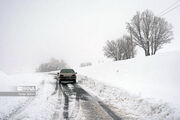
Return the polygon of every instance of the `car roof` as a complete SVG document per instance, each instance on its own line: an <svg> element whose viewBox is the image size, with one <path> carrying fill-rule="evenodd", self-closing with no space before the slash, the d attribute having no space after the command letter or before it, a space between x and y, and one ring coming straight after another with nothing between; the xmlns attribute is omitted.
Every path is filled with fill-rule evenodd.
<svg viewBox="0 0 180 120"><path fill-rule="evenodd" d="M72 70L74 69L68 68L64 68L67 70ZM62 68L61 70L63 70Z"/></svg>

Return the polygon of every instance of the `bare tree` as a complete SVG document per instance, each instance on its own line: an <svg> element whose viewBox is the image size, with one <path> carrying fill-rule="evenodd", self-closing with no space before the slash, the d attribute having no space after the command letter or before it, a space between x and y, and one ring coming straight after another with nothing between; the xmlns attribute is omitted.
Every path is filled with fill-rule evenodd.
<svg viewBox="0 0 180 120"><path fill-rule="evenodd" d="M138 12L136 14L132 19L130 23L127 24L127 27L128 31L132 37L132 38L136 44L137 45L142 48L145 52L145 54L146 56L153 55L157 52L157 50L161 49L163 45L170 42L173 38L172 25L170 24L163 18L158 17L154 15L151 11L147 10L143 12L142 13Z"/></svg>
<svg viewBox="0 0 180 120"><path fill-rule="evenodd" d="M113 40L109 41L109 39L106 43L106 46L104 48L104 55L108 57L109 58L114 58L115 62L116 61L118 60L117 49L117 43Z"/></svg>
<svg viewBox="0 0 180 120"><path fill-rule="evenodd" d="M130 36L124 35L123 37L115 41L113 41L115 40L109 41L106 42L106 46L104 48L104 55L110 58L114 58L114 60L120 60L129 59L134 57L136 52L135 51L135 44L132 40Z"/></svg>
<svg viewBox="0 0 180 120"><path fill-rule="evenodd" d="M121 42L122 45L120 46L123 48L124 54L124 59L127 59L134 58L136 51L135 50L135 46L136 46L134 42L132 41L131 36L125 35L124 35L121 40L122 44Z"/></svg>

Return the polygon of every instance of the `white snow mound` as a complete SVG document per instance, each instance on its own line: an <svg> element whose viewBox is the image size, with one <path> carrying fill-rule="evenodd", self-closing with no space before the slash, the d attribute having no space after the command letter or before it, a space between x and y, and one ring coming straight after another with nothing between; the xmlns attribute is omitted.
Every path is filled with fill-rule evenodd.
<svg viewBox="0 0 180 120"><path fill-rule="evenodd" d="M78 69L78 73L94 80L95 81L101 82L107 85L108 85L122 89L128 92L128 93L140 96L143 98L151 98L154 100L160 100L164 103L166 102L174 107L175 107L180 110L180 93L179 95L180 87L180 51L176 51L178 52L172 52L154 55L155 56L144 57L140 57L128 60L108 62L95 65Z"/></svg>

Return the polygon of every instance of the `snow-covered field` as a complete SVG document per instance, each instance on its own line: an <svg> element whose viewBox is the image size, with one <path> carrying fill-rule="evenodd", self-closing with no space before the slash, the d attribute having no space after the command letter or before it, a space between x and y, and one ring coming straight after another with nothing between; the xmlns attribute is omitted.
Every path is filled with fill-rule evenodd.
<svg viewBox="0 0 180 120"><path fill-rule="evenodd" d="M180 88L180 67L179 69L180 63L180 52L171 52L169 53L159 54L154 56L146 57L141 57L128 60L113 62L102 63L88 67L80 68L78 70L78 74L82 74L79 78L80 83L85 87L92 91L104 100L108 104L117 109L118 113L119 113L125 117L130 117L140 119L180 119L180 92L179 94Z"/></svg>
<svg viewBox="0 0 180 120"><path fill-rule="evenodd" d="M154 56L137 58L122 61L102 63L87 67L81 68L77 68L76 70L78 73L78 84L81 86L93 96L97 96L101 100L119 116L124 120L135 120L133 119L142 120L180 120L180 93L179 95L180 87L180 72L179 68L180 64L180 52L170 52L172 53L159 54ZM37 92L37 96L0 96L0 119L34 120L35 119L40 120L59 119L63 119L63 103L61 94L56 93L58 88L56 90L56 80L52 77L54 76L47 73L27 73L12 75L8 75L0 71L0 92L14 91L16 86L36 86ZM71 101L71 96L69 96L69 106L73 106L71 103L76 103ZM77 120L82 117L81 112L78 115ZM56 70L55 72L51 72L51 74L58 72ZM74 110L69 107L69 111ZM73 92L68 94L74 94Z"/></svg>
<svg viewBox="0 0 180 120"><path fill-rule="evenodd" d="M0 72L0 92L11 92L15 91L16 87L21 86L36 86L36 96L0 96L0 119L30 119L28 120L35 119L40 119L44 120L47 119L47 120L51 118L56 106L55 105L57 102L57 97L53 96L51 96L51 93L53 93L55 87L49 84L44 84L51 81L53 82L51 83L55 82L55 81L52 76L49 76L45 74L35 73L19 74L13 75L9 75L9 76L2 72ZM49 95L50 100L47 100L47 99Z"/></svg>

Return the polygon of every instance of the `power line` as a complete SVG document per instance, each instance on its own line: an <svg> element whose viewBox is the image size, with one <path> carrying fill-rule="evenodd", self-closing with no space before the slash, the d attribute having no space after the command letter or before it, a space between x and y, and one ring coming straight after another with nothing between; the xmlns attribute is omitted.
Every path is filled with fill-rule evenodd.
<svg viewBox="0 0 180 120"><path fill-rule="evenodd" d="M172 8L166 12L159 16L161 17L170 12L179 7L180 5L176 5L178 6Z"/></svg>
<svg viewBox="0 0 180 120"><path fill-rule="evenodd" d="M169 11L170 8L173 8L171 7L176 8L172 6L174 6L177 5L180 1L180 0L176 1L176 2L172 4L167 8L158 14L161 16L163 15L161 14L165 14L168 10ZM164 12L165 12L165 13L164 13Z"/></svg>

